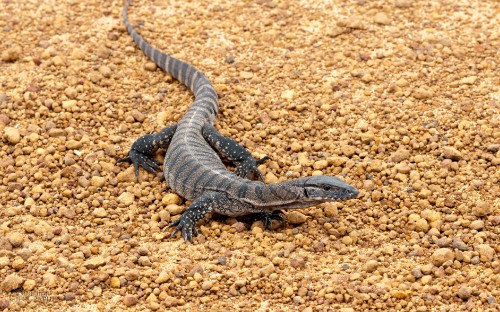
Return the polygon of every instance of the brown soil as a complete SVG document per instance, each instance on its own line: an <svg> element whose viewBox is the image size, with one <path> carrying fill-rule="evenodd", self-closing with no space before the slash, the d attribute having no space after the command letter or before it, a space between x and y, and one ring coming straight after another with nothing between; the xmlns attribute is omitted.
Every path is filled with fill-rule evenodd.
<svg viewBox="0 0 500 312"><path fill-rule="evenodd" d="M214 84L220 96L221 113L216 124L220 131L245 145L257 157L268 155L273 159L260 167L268 183L314 174L339 175L361 190L360 198L287 213L292 222L286 229L264 230L262 222L247 223L229 218L215 218L204 223L194 245L186 244L179 236L170 240L164 227L185 208L160 180L142 171L137 184L131 166L117 163L138 136L178 120L193 101L190 91L148 62L124 30L120 17L122 1L23 1L0 1L0 141L0 310L102 310L133 309L209 311L338 311L387 310L422 311L496 311L500 297L500 172L499 5L497 1L362 1L263 1L133 1L128 15L141 34L155 46L197 66Z"/></svg>

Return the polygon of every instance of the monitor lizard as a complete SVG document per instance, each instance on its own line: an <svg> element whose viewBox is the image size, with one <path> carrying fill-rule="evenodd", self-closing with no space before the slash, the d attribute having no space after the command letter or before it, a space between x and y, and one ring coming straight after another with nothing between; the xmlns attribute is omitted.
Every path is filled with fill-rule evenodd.
<svg viewBox="0 0 500 312"><path fill-rule="evenodd" d="M269 158L255 159L247 149L235 141L220 134L214 126L219 107L217 94L211 82L195 67L153 47L138 34L128 19L127 12L130 2L127 1L123 9L123 20L129 34L147 57L163 70L188 87L194 95L195 99L192 105L177 123L166 127L157 133L150 133L142 136L133 143L127 156L117 161L133 163L135 174L138 178L139 166L154 174L161 169L161 163L154 159L154 153L161 148L166 150L163 166L163 174L171 189L181 196L191 201L190 205L177 220L168 225L175 228L170 237L180 231L185 241L193 242L193 236L198 235L197 222L213 213L236 217L255 213L262 217L266 228L275 220L286 222L281 210L310 207L325 202L345 200L358 196L358 190L337 177L329 176L309 176L273 184L264 184L262 175L257 166ZM227 169L223 163L221 157L234 164L237 168L234 172ZM253 174L258 180L250 179Z"/></svg>

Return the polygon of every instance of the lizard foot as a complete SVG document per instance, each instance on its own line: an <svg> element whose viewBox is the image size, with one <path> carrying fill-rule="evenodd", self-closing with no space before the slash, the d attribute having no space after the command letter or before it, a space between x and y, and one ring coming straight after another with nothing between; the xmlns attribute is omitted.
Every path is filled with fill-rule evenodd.
<svg viewBox="0 0 500 312"><path fill-rule="evenodd" d="M243 178L246 178L250 179L253 173L254 174L263 182L264 178L261 172L258 170L257 165L259 165L263 163L271 157L268 156L264 156L264 157L258 160L256 160L252 157L246 159L236 167L235 173L239 176Z"/></svg>
<svg viewBox="0 0 500 312"><path fill-rule="evenodd" d="M193 236L197 236L199 234L199 230L195 227L195 222L189 218L188 217L184 217L184 213L180 218L175 221L171 223L167 226L168 228L176 226L175 227L175 228L171 234L170 233L170 238L174 237L175 234L180 231L185 241L190 241L188 242L193 243Z"/></svg>
<svg viewBox="0 0 500 312"><path fill-rule="evenodd" d="M284 214L281 210L275 210L271 212L265 212L255 213L254 216L259 219L263 220L265 230L266 229L273 229L273 220L278 220L281 224L280 228L285 228L287 224L287 222L286 218Z"/></svg>
<svg viewBox="0 0 500 312"><path fill-rule="evenodd" d="M176 233L180 231L184 240L193 243L193 236L198 236L199 231L196 227L197 222L211 214L214 206L218 207L222 203L227 203L226 198L223 193L211 192L206 192L191 203L191 204L182 214L180 218L170 224L168 227L175 227L175 228L169 237L173 237Z"/></svg>
<svg viewBox="0 0 500 312"><path fill-rule="evenodd" d="M133 163L134 167L134 171L136 176L136 180L138 181L139 173L139 166L143 167L147 171L155 175L157 171L161 170L161 163L155 159L148 155L146 155L132 148L130 149L128 157L122 158L117 160L117 163L126 162Z"/></svg>

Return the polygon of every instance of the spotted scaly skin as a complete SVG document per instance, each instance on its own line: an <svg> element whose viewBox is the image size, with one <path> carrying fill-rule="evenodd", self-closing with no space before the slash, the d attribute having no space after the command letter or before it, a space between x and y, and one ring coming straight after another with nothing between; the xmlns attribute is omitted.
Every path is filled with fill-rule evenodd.
<svg viewBox="0 0 500 312"><path fill-rule="evenodd" d="M154 48L139 35L129 21L127 11L130 3L126 2L123 11L123 21L128 32L146 56L160 68L185 85L193 92L195 99L193 104L178 123L164 128L158 133L144 135L133 143L127 157L117 161L133 163L136 177L140 166L152 174L161 169L161 165L152 157L159 148L166 149L163 171L165 178L172 190L181 196L193 202L178 220L168 226L176 226L171 236L180 231L185 240L191 242L198 231L195 227L198 221L214 213L230 216L239 216L251 214L257 214L263 217L267 226L274 220L285 221L280 210L310 207L323 202L344 200L356 197L358 190L336 177L326 176L305 177L276 184L265 184L257 165L265 161L268 157L258 160L254 159L249 151L232 139L223 136L215 129L214 124L219 107L217 93L208 79L195 67ZM222 161L221 157L233 163L237 167L235 172L227 170ZM250 180L251 176L256 176L259 180Z"/></svg>

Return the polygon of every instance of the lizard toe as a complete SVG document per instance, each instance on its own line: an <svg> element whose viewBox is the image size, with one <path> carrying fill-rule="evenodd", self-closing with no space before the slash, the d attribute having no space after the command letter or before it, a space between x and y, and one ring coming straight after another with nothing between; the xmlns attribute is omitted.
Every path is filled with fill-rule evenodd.
<svg viewBox="0 0 500 312"><path fill-rule="evenodd" d="M168 228L169 228L179 225L180 222L180 218L175 221L170 223L167 227Z"/></svg>
<svg viewBox="0 0 500 312"><path fill-rule="evenodd" d="M132 163L134 167L134 171L137 182L139 177L139 167L143 168L148 172L155 174L159 170L161 170L161 164L157 160L153 158L149 155L146 155L132 148L129 152L129 156L117 160L117 163L126 162Z"/></svg>
<svg viewBox="0 0 500 312"><path fill-rule="evenodd" d="M123 157L125 158L121 158L116 161L116 163L127 162L129 163L132 162L131 158L129 157Z"/></svg>
<svg viewBox="0 0 500 312"><path fill-rule="evenodd" d="M268 156L263 156L265 157L260 158L262 159L256 160L256 164L258 165L262 164L268 160L272 159Z"/></svg>
<svg viewBox="0 0 500 312"><path fill-rule="evenodd" d="M169 237L171 238L174 237L177 232L180 232L184 240L187 242L193 243L193 237L198 235L199 234L199 230L195 227L194 222L186 218L181 218L169 224L168 227L171 227L176 226L175 228L172 232Z"/></svg>
<svg viewBox="0 0 500 312"><path fill-rule="evenodd" d="M252 158L245 161L238 165L235 171L235 173L239 176L243 178L251 179L252 175L258 179L262 181L264 181L264 177L260 171L257 167L257 165L260 160L256 160Z"/></svg>
<svg viewBox="0 0 500 312"><path fill-rule="evenodd" d="M183 228L182 233L182 235L185 241L190 241L188 242L193 243L193 233L192 229L189 229Z"/></svg>

